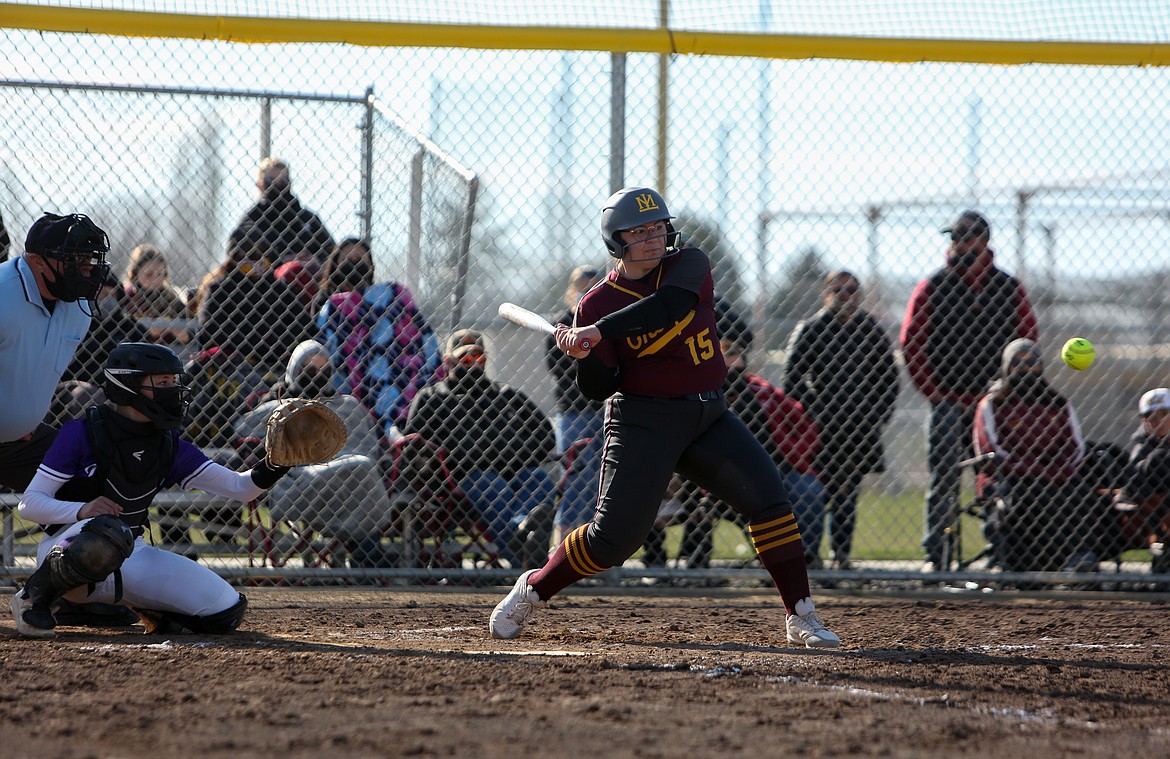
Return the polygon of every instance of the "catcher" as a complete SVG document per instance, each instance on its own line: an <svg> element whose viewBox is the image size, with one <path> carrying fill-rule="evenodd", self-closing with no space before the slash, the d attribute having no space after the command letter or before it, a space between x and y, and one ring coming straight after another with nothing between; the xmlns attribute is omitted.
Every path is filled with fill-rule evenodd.
<svg viewBox="0 0 1170 759"><path fill-rule="evenodd" d="M45 534L37 549L38 567L11 602L18 633L30 638L55 637L54 605L60 600L122 604L136 610L150 632L225 634L237 629L246 611L247 599L213 571L185 557L148 545L143 536L149 526L149 506L159 490L176 484L185 490L197 489L241 501L253 500L288 472L288 466L264 460L247 472L235 472L209 460L204 452L178 435L191 397L179 357L168 347L146 343L124 343L111 350L101 378L108 404L89 408L83 417L65 423L18 505L21 517L44 526ZM302 447L293 440L287 455L312 448L318 456L328 453L311 445ZM299 426L286 423L277 434Z"/></svg>

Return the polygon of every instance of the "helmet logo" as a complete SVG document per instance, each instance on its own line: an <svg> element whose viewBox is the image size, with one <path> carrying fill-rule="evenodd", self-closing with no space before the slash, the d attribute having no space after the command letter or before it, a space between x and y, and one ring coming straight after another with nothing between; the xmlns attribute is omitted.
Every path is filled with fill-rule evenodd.
<svg viewBox="0 0 1170 759"><path fill-rule="evenodd" d="M647 192L636 196L636 200L639 213L643 213L649 211L659 210L659 206L656 201L654 195L651 193Z"/></svg>

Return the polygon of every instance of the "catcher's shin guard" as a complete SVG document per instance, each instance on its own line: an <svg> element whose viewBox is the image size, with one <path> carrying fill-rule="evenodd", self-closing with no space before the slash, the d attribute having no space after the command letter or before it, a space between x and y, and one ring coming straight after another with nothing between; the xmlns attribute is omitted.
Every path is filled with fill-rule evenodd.
<svg viewBox="0 0 1170 759"><path fill-rule="evenodd" d="M120 567L133 551L134 541L133 533L119 518L103 515L90 520L69 542L52 548L41 565L32 575L25 587L25 595L35 605L50 604L72 589L88 584L101 582Z"/></svg>
<svg viewBox="0 0 1170 759"><path fill-rule="evenodd" d="M183 614L176 612L142 609L135 609L146 625L146 634L177 634L185 630L205 634L226 634L235 631L243 619L247 606L246 596L240 594L237 603L225 610L206 616Z"/></svg>

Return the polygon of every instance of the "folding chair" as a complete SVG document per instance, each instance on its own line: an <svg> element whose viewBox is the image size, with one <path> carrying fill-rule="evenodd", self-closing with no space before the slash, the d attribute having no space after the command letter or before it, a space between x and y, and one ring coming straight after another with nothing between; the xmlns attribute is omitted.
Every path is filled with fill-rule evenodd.
<svg viewBox="0 0 1170 759"><path fill-rule="evenodd" d="M401 536L403 565L424 568L462 568L469 562L473 568L500 567L499 550L489 530L475 513L474 508L453 478L447 462L447 451L413 432L393 442L385 458L385 471L396 513L392 513L391 521Z"/></svg>

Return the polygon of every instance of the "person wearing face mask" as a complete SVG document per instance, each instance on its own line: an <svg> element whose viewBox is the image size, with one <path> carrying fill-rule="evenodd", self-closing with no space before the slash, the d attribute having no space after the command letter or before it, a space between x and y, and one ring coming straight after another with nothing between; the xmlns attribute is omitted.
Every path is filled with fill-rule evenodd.
<svg viewBox="0 0 1170 759"><path fill-rule="evenodd" d="M376 282L372 253L368 243L358 238L346 238L340 242L329 256L321 273L316 314L317 330L329 352L335 373L335 388L358 398L376 418L381 434L390 441L398 437L411 402L420 389L434 378L441 365L438 339L408 288L396 281Z"/></svg>
<svg viewBox="0 0 1170 759"><path fill-rule="evenodd" d="M589 521L592 514L600 467L604 403L587 398L575 384L576 361L558 349L554 337L548 336L546 343L546 364L554 380L556 404L557 453L563 456L572 449L572 459L563 497L557 507L552 542L557 543L570 531ZM602 272L595 267L582 265L574 268L570 274L563 301L568 310L549 320L554 324L572 325L577 305L584 295L601 281ZM588 439L575 448L574 444Z"/></svg>
<svg viewBox="0 0 1170 759"><path fill-rule="evenodd" d="M485 524L502 556L515 566L521 549L516 540L527 518L536 510L535 523L541 513L550 517L554 483L547 465L555 449L555 434L550 420L523 391L490 379L486 373L487 355L484 335L475 329L456 330L448 340L443 362L448 374L443 380L423 388L413 400L402 431L406 434L418 433L423 439L446 450L449 471L479 520ZM547 554L548 531L542 534Z"/></svg>
<svg viewBox="0 0 1170 759"><path fill-rule="evenodd" d="M864 475L884 471L882 434L893 413L900 388L892 343L878 322L861 307L862 291L858 278L849 271L831 272L824 280L821 311L798 324L788 343L782 386L787 395L803 404L818 426L822 444L816 458L816 467L826 491L826 509L830 517L829 535L834 569L850 569L857 504Z"/></svg>
<svg viewBox="0 0 1170 759"><path fill-rule="evenodd" d="M1077 531L1085 516L1077 512L1086 504L1077 475L1085 461L1087 448L1080 421L1070 401L1047 382L1039 348L1033 340L1015 339L1003 350L999 376L976 406L973 429L973 445L976 456L992 455L990 461L979 469L976 484L977 497L996 503L985 525L996 563L1006 571L1058 571L1083 542Z"/></svg>
<svg viewBox="0 0 1170 759"><path fill-rule="evenodd" d="M260 194L259 199L245 214L237 227L255 227L260 230L264 243L272 256L271 262L274 269L289 261L299 261L306 266L310 277L316 277L333 246L333 239L320 217L304 206L292 192L290 167L284 159L269 157L260 162L256 185Z"/></svg>
<svg viewBox="0 0 1170 759"><path fill-rule="evenodd" d="M270 515L274 521L293 520L301 522L317 533L340 540L355 566L367 566L373 560L382 520L390 513L390 501L379 470L380 442L375 419L356 397L335 390L329 352L316 340L305 340L293 350L284 375L259 401L258 405L241 415L233 424L233 446L240 454L244 465L253 464L262 453L267 421L282 399L296 397L318 400L328 406L343 419L348 433L345 444L333 459L324 463L293 467L287 476L271 490L269 498Z"/></svg>
<svg viewBox="0 0 1170 759"><path fill-rule="evenodd" d="M28 230L23 254L0 265L0 398L5 399L0 405L0 486L19 492L28 485L57 432L57 426L46 422L56 388L90 328L99 292L110 270L106 258L110 246L105 232L82 214L60 215L45 212Z"/></svg>
<svg viewBox="0 0 1170 759"><path fill-rule="evenodd" d="M976 210L966 210L942 232L951 238L945 265L921 281L912 293L902 325L900 339L904 362L913 383L930 404L927 438L929 481L925 498L924 571L942 570L948 517L959 496L960 478L956 464L968 455L975 404L995 375L1001 353L1007 344L1016 338L1038 339L1037 321L1025 288L1017 279L997 267L989 243L991 233L989 221Z"/></svg>
<svg viewBox="0 0 1170 759"><path fill-rule="evenodd" d="M185 490L199 490L243 502L255 499L287 473L287 468L269 466L263 459L246 471L234 471L213 462L179 433L191 398L180 358L169 347L148 343L124 343L110 352L101 380L108 402L88 409L84 417L66 423L46 453L18 506L22 517L43 526L44 535L37 548L38 567L10 603L18 632L28 638L54 638L58 624L68 624L57 615L61 604L97 602L134 609L133 620L142 619L149 632L226 634L238 628L247 607L246 598L212 570L190 559L149 544L143 537L151 528L150 506L159 490L176 485Z"/></svg>

